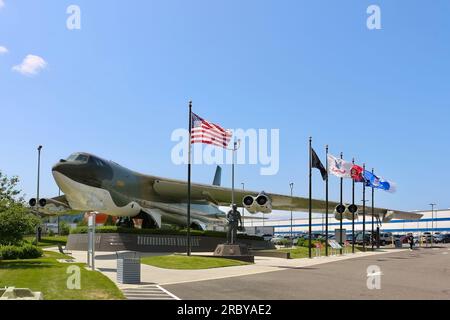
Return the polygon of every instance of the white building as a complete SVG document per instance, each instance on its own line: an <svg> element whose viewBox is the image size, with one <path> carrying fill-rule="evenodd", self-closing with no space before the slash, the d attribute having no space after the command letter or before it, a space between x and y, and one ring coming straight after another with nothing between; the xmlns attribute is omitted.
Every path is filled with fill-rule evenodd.
<svg viewBox="0 0 450 320"><path fill-rule="evenodd" d="M382 223L379 229L383 232L389 232L401 234L412 233L417 234L434 231L435 232L450 233L450 209L434 210L433 216L431 211L414 211L424 215L420 220L393 220L388 223ZM273 226L275 235L290 235L291 223L290 219L276 220L269 219L270 215L266 215L267 221L257 220L250 221L247 218L244 223L245 226ZM309 227L308 218L303 218L299 219L293 219L292 226L292 231L294 235L307 232ZM313 233L325 233L325 215L320 215L314 214L312 225ZM329 233L334 233L335 229L339 229L340 221L335 219L333 214L329 214ZM363 227L363 218L361 212L358 218L355 222L355 231L362 231ZM343 227L349 233L352 229L352 221L348 220L342 220ZM371 231L372 216L366 215L366 230ZM374 229L376 230L377 224L375 218Z"/></svg>

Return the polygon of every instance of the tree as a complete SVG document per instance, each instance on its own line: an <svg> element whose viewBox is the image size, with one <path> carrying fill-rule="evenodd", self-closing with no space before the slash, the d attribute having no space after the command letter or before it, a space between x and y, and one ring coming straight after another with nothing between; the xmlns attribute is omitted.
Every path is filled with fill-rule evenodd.
<svg viewBox="0 0 450 320"><path fill-rule="evenodd" d="M35 228L39 223L39 219L31 213L29 209L25 205L23 196L21 194L21 190L18 188L19 178L15 177L9 178L0 171L0 245L18 245L22 240L24 235L29 234L34 232Z"/></svg>
<svg viewBox="0 0 450 320"><path fill-rule="evenodd" d="M21 190L18 189L19 178L16 176L11 177L13 178L9 178L0 171L0 201L2 205L7 205L11 203L14 203L18 202L23 203L24 199L21 195Z"/></svg>

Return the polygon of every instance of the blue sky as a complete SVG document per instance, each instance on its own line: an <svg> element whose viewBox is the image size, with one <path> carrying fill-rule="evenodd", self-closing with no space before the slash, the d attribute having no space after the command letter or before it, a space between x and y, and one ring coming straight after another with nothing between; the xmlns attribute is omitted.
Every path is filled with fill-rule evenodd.
<svg viewBox="0 0 450 320"><path fill-rule="evenodd" d="M450 2L446 1L326 1L247 1L223 0L105 1L3 0L4 6L0 8L0 43L7 51L0 54L0 94L1 128L0 169L8 175L20 175L23 192L34 197L36 180L36 146L43 144L41 196L54 196L58 190L51 176L51 165L75 151L88 151L141 172L181 179L186 179L186 167L172 164L169 153L174 145L170 140L172 130L186 126L188 100L193 99L195 113L229 128L280 128L280 172L274 176L259 176L259 165L237 166L236 183L244 181L249 188L289 194L289 182L295 182L295 195L307 196L307 138L313 135L316 152L324 161L324 144L330 144L330 153L344 152L344 157L375 168L377 174L397 182L397 194L376 192L377 205L407 210L426 209L431 201L437 203L439 208L450 208L447 186L450 176L446 163L450 158L448 125L450 118ZM41 57L45 62L37 74L29 76L12 69L21 63L27 55ZM370 30L366 27L367 7L372 4L380 5L382 30ZM66 9L71 3L81 7L81 30L68 30ZM215 167L203 165L193 167L193 181L211 182ZM319 172L314 172L314 197L322 198L324 194ZM331 199L338 199L338 179L330 179ZM230 167L224 167L223 185L230 185ZM344 199L350 200L350 181L345 184Z"/></svg>

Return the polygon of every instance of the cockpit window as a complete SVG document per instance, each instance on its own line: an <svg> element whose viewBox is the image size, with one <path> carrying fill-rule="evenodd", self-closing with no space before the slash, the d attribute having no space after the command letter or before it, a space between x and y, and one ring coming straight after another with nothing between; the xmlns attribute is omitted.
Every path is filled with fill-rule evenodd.
<svg viewBox="0 0 450 320"><path fill-rule="evenodd" d="M89 158L89 157L85 155L79 154L77 158L76 157L75 161L83 162L87 162Z"/></svg>
<svg viewBox="0 0 450 320"><path fill-rule="evenodd" d="M82 154L77 153L70 155L67 159L67 161L74 161L81 162L85 163L88 162L89 158L89 156Z"/></svg>
<svg viewBox="0 0 450 320"><path fill-rule="evenodd" d="M92 162L94 162L97 166L102 167L106 166L105 165L103 161L97 158L93 157L91 157Z"/></svg>
<svg viewBox="0 0 450 320"><path fill-rule="evenodd" d="M77 154L72 154L65 160L70 161L74 161L77 157L79 154L75 153Z"/></svg>

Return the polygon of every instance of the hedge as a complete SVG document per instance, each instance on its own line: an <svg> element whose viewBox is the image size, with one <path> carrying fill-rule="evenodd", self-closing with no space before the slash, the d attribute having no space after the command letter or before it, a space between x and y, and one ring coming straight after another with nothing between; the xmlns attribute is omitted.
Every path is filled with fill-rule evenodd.
<svg viewBox="0 0 450 320"><path fill-rule="evenodd" d="M41 257L43 254L43 250L36 246L29 244L25 244L21 246L13 246L9 245L5 246L0 246L0 259L6 260L27 259L33 259Z"/></svg>
<svg viewBox="0 0 450 320"><path fill-rule="evenodd" d="M108 233L143 234L173 235L186 235L187 231L185 230L179 230L157 229L146 229L128 228L113 226L100 226L95 229L96 233ZM225 238L227 233L218 231L209 231L190 230L191 235L196 236L216 237ZM84 234L88 233L88 227L84 226L80 226L71 230L70 234ZM239 234L238 238L242 239L255 240L262 240L262 237L255 236L249 235Z"/></svg>
<svg viewBox="0 0 450 320"><path fill-rule="evenodd" d="M297 246L302 247L308 247L309 241L308 239L300 238L299 238L297 242ZM320 239L318 240L313 240L311 243L311 247L314 248L317 243L322 243L320 244L325 245L325 241L324 239Z"/></svg>

